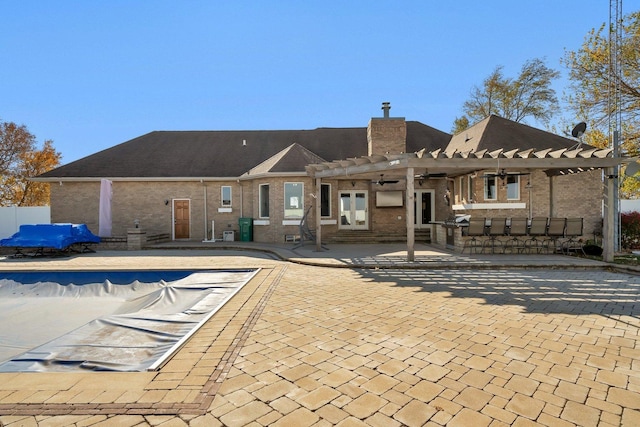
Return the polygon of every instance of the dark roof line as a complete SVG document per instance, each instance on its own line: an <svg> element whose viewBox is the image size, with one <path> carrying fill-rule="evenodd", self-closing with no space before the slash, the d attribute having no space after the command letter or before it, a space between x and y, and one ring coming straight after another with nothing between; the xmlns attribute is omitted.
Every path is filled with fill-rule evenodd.
<svg viewBox="0 0 640 427"><path fill-rule="evenodd" d="M304 162L313 163L361 157L368 155L367 127L336 128L320 127L312 130L241 130L219 131L190 130L170 131L153 131L62 166L38 177L48 180L59 178L154 178L188 177L237 178L262 165L270 173L304 172ZM565 149L575 145L576 141L493 115L455 136L416 121L407 121L406 153L421 151L433 152L437 150L467 152L524 149ZM264 162L291 146L296 143L300 148L291 149L275 163L267 166Z"/></svg>

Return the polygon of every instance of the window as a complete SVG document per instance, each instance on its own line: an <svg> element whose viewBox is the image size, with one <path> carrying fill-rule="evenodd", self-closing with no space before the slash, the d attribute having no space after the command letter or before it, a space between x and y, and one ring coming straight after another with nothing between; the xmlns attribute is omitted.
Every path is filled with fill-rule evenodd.
<svg viewBox="0 0 640 427"><path fill-rule="evenodd" d="M269 184L261 184L259 187L259 218L269 218Z"/></svg>
<svg viewBox="0 0 640 427"><path fill-rule="evenodd" d="M321 217L331 217L331 184L321 184Z"/></svg>
<svg viewBox="0 0 640 427"><path fill-rule="evenodd" d="M467 200L471 203L472 203L476 202L475 197L475 178L474 180L475 173L474 175L470 175L468 178L468 192L467 192L469 199Z"/></svg>
<svg viewBox="0 0 640 427"><path fill-rule="evenodd" d="M284 184L284 218L302 218L304 214L304 203L303 199L304 189L304 184L300 182L288 182Z"/></svg>
<svg viewBox="0 0 640 427"><path fill-rule="evenodd" d="M225 207L230 207L232 204L232 187L230 186L222 186L221 189L221 205Z"/></svg>
<svg viewBox="0 0 640 427"><path fill-rule="evenodd" d="M497 196L496 177L494 176L489 176L485 175L484 180L484 200L497 200Z"/></svg>
<svg viewBox="0 0 640 427"><path fill-rule="evenodd" d="M520 200L520 176L511 174L506 176L507 194L507 200Z"/></svg>

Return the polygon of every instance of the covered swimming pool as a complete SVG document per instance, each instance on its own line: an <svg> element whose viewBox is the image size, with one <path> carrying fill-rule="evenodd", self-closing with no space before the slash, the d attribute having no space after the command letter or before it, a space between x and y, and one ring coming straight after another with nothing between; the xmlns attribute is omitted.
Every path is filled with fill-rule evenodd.
<svg viewBox="0 0 640 427"><path fill-rule="evenodd" d="M228 270L85 271L45 272L0 272L0 372L46 372L87 370L140 371L157 369L256 274L258 269Z"/></svg>

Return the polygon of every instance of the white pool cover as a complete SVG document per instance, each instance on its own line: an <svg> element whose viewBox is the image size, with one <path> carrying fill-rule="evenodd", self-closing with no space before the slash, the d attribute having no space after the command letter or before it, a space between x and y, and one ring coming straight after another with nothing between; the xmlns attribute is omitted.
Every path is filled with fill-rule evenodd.
<svg viewBox="0 0 640 427"><path fill-rule="evenodd" d="M0 273L0 372L102 370L125 371L143 371L157 368L205 322L256 274L258 270L231 270L175 271L48 272Z"/></svg>

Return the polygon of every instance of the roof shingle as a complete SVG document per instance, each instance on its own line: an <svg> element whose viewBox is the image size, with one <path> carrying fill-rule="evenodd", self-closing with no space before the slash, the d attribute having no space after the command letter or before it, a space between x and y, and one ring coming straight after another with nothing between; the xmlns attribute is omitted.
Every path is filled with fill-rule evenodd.
<svg viewBox="0 0 640 427"><path fill-rule="evenodd" d="M159 178L238 177L295 143L314 154L319 159L310 159L309 163L363 156L367 154L367 128L319 128L312 130L221 131L154 131L73 162L43 174L38 178ZM451 136L421 123L408 121L407 126L407 148L445 146ZM292 162L293 157L287 155L287 160L273 167L272 172L291 172L294 165L303 173L305 168L299 164L303 154L298 152L298 160Z"/></svg>

